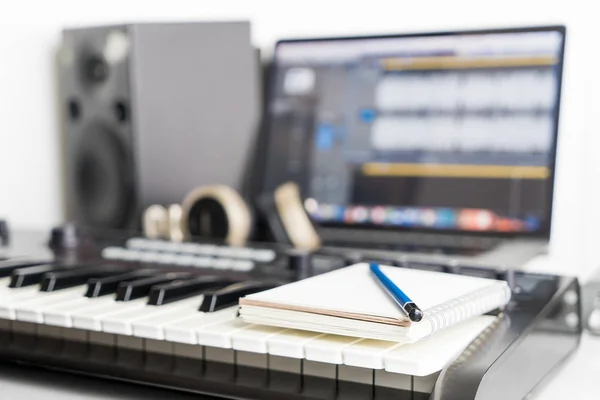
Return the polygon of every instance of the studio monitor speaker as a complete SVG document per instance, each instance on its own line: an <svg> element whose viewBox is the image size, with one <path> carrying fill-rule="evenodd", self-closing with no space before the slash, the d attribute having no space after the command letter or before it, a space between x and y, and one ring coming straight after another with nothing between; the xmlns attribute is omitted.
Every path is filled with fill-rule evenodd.
<svg viewBox="0 0 600 400"><path fill-rule="evenodd" d="M60 100L65 147L67 206L68 218L85 226L112 229L138 229L143 210L150 205L179 203L193 188L208 184L224 184L244 192L245 173L249 172L250 154L254 144L260 109L259 59L257 51L252 45L249 22L152 23L68 29L64 30L59 59Z"/></svg>

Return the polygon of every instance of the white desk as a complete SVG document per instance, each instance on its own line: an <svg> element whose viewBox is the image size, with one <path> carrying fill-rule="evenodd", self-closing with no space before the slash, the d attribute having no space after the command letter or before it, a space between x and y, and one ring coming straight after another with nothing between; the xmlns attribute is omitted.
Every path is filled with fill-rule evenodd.
<svg viewBox="0 0 600 400"><path fill-rule="evenodd" d="M564 364L560 371L550 378L545 384L532 398L536 400L577 399L598 399L600 396L600 337L594 337L584 333L579 350Z"/></svg>
<svg viewBox="0 0 600 400"><path fill-rule="evenodd" d="M580 346L575 354L565 362L561 369L551 376L531 398L537 400L574 399L600 399L600 336L594 337L584 332ZM582 284L593 274L596 268L593 264L584 269L572 264L575 258L569 257L562 260L544 256L535 259L528 263L525 269L531 272L541 272L557 274L564 274L569 270L571 275L577 276Z"/></svg>

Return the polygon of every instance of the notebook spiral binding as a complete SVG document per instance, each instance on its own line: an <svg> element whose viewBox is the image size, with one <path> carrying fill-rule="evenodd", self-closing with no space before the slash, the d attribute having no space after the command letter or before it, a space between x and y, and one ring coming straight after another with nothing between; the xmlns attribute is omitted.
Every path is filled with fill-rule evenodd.
<svg viewBox="0 0 600 400"><path fill-rule="evenodd" d="M490 311L499 303L507 302L511 295L511 291L509 287L505 286L504 290L495 296L487 296L490 288L485 288L470 294L432 308L425 311L425 317L430 323L432 328L431 332L432 334L437 331L445 328L465 319L470 315L477 315L484 314Z"/></svg>

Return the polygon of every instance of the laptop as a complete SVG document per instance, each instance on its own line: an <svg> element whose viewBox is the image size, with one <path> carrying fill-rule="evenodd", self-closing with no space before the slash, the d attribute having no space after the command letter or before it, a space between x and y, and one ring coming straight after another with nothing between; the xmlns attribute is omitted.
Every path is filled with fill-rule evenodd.
<svg viewBox="0 0 600 400"><path fill-rule="evenodd" d="M260 190L271 191L286 181L299 183L306 209L327 247L371 249L425 261L452 261L518 267L547 248L550 237L563 60L566 30L562 25L511 29L392 35L281 40L276 44L266 102L266 128Z"/></svg>

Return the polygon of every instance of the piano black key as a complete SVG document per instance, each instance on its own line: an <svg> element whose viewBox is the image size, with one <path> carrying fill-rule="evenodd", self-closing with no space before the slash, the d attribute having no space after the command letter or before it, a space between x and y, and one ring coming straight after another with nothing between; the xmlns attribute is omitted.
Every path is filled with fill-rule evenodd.
<svg viewBox="0 0 600 400"><path fill-rule="evenodd" d="M46 273L66 270L68 267L53 265L52 263L43 265L21 268L13 270L11 274L11 280L9 284L9 288L18 288L38 284Z"/></svg>
<svg viewBox="0 0 600 400"><path fill-rule="evenodd" d="M0 262L0 277L7 277L16 269L46 264L47 265L52 264L52 261L48 260L37 260L21 258L15 258L13 259L8 259Z"/></svg>
<svg viewBox="0 0 600 400"><path fill-rule="evenodd" d="M273 288L278 286L282 283L277 282L259 281L248 281L234 284L218 290L205 293L203 301L198 311L207 312L213 312L237 304L240 298L244 296Z"/></svg>
<svg viewBox="0 0 600 400"><path fill-rule="evenodd" d="M95 266L97 267L81 268L66 271L52 272L45 274L40 284L41 288L41 291L50 292L63 289L85 284L90 278L99 278L118 275L127 271L123 268L106 266Z"/></svg>
<svg viewBox="0 0 600 400"><path fill-rule="evenodd" d="M156 271L148 269L144 269L142 270L138 270L118 275L100 278L92 278L87 281L88 287L84 297L93 298L116 293L120 283L151 277L156 275Z"/></svg>
<svg viewBox="0 0 600 400"><path fill-rule="evenodd" d="M216 276L205 276L187 280L180 280L155 286L150 291L148 304L158 306L170 303L197 295L207 291L222 288L235 283L233 280Z"/></svg>
<svg viewBox="0 0 600 400"><path fill-rule="evenodd" d="M176 280L188 278L192 275L188 273L168 273L127 282L123 282L119 284L116 294L116 301L128 301L147 296L153 286L171 282Z"/></svg>

